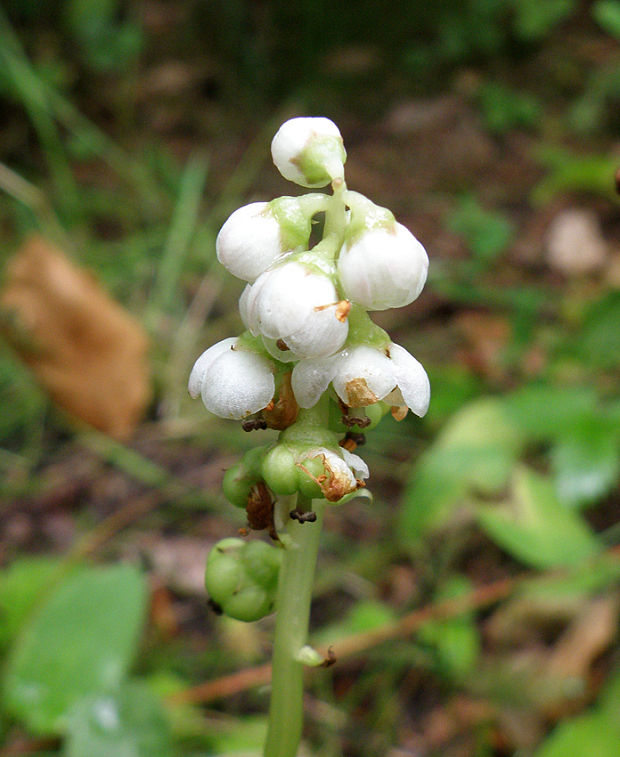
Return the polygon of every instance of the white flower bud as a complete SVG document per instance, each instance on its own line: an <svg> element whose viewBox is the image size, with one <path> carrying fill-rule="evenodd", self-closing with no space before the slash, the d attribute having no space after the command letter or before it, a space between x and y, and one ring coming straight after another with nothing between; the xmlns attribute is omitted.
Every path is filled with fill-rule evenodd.
<svg viewBox="0 0 620 757"><path fill-rule="evenodd" d="M216 239L216 251L218 259L231 273L241 279L252 282L276 260L285 250L283 246L280 226L267 202L255 202L237 209L223 225Z"/></svg>
<svg viewBox="0 0 620 757"><path fill-rule="evenodd" d="M313 407L331 383L342 402L349 407L365 407L382 400L397 406L408 406L415 414L422 416L426 413L430 400L430 385L427 374L421 364L403 348L391 342L386 352L368 346L360 345L345 349L336 355L321 359L302 359L294 368L292 374L292 387L297 403L303 408Z"/></svg>
<svg viewBox="0 0 620 757"><path fill-rule="evenodd" d="M300 117L288 120L280 128L273 139L271 147L273 161L283 177L302 186L309 187L324 187L334 179L344 178L344 164L346 157L343 141L337 126L329 119L322 117Z"/></svg>
<svg viewBox="0 0 620 757"><path fill-rule="evenodd" d="M196 362L190 376L188 388L190 395L194 398L201 396L207 410L222 418L241 419L266 407L273 398L275 390L273 364L263 356L240 347L236 338L228 338L214 345L202 354Z"/></svg>
<svg viewBox="0 0 620 757"><path fill-rule="evenodd" d="M343 245L338 261L338 272L346 298L371 310L382 310L394 307L402 307L414 301L420 293L426 280L428 265L428 257L423 246L407 228L397 222L374 227L355 235Z"/></svg>
<svg viewBox="0 0 620 757"><path fill-rule="evenodd" d="M241 305L244 320L252 333L280 341L279 349L292 351L299 357L316 357L331 354L342 347L348 332L348 321L341 315L336 289L330 278L315 271L301 263L289 262L268 270L259 277L248 292L243 292Z"/></svg>

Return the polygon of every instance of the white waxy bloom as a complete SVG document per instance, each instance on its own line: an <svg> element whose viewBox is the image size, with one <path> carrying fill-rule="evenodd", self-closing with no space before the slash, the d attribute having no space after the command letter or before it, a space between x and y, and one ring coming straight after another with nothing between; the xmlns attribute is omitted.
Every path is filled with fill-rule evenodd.
<svg viewBox="0 0 620 757"><path fill-rule="evenodd" d="M216 239L216 251L218 259L233 275L246 281L252 282L278 258L285 252L280 225L267 202L255 202L237 209L223 225Z"/></svg>
<svg viewBox="0 0 620 757"><path fill-rule="evenodd" d="M259 277L253 285L245 290L240 299L240 311L245 324L255 336L260 335L279 342L279 349L293 352L297 358L316 357L331 354L341 348L348 334L348 322L334 285L330 278L301 263L288 262L268 270Z"/></svg>
<svg viewBox="0 0 620 757"><path fill-rule="evenodd" d="M322 117L301 117L288 120L280 128L274 137L271 146L273 162L285 178L302 186L309 187L323 187L335 179L342 179L344 175L344 164L346 157L343 141L337 126L329 119Z"/></svg>
<svg viewBox="0 0 620 757"><path fill-rule="evenodd" d="M371 310L381 310L408 305L417 298L425 284L428 267L428 256L423 246L409 230L401 224L395 222L369 229L355 236L344 244L338 260L338 272L346 298Z"/></svg>
<svg viewBox="0 0 620 757"><path fill-rule="evenodd" d="M349 407L365 407L383 400L397 407L407 407L420 417L426 414L430 400L430 384L424 368L410 353L401 346L391 343L385 352L375 348L361 345L345 349L337 354L327 358L302 360L294 367L292 375L292 387L298 404L303 408L313 407L331 383L342 402Z"/></svg>
<svg viewBox="0 0 620 757"><path fill-rule="evenodd" d="M275 386L272 362L263 356L240 347L236 338L228 338L212 346L199 357L190 374L188 389L193 399L201 396L207 410L220 417L230 419L240 419L264 409L273 399Z"/></svg>

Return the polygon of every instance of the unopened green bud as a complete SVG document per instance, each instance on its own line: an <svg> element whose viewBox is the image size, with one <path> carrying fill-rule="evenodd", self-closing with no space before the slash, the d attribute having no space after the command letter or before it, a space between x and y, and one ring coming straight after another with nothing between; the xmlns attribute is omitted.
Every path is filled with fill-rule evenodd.
<svg viewBox="0 0 620 757"><path fill-rule="evenodd" d="M267 485L275 494L284 495L291 495L298 491L298 470L295 464L295 459L293 455L285 445L278 444L264 457L262 464L262 475Z"/></svg>
<svg viewBox="0 0 620 757"><path fill-rule="evenodd" d="M228 501L232 504L241 508L246 508L251 489L257 481L256 477L250 475L242 462L238 462L228 469L224 475L222 486L223 492Z"/></svg>
<svg viewBox="0 0 620 757"><path fill-rule="evenodd" d="M268 592L257 584L251 584L246 586L233 596L221 605L224 612L227 616L246 622L251 622L260 619L273 611L274 599L272 594Z"/></svg>
<svg viewBox="0 0 620 757"><path fill-rule="evenodd" d="M277 584L278 577L282 556L282 551L276 547L270 545L262 541L257 540L246 543L241 555L242 562L247 573L253 580L262 587L268 590L274 590Z"/></svg>
<svg viewBox="0 0 620 757"><path fill-rule="evenodd" d="M325 471L324 466L320 457L316 457L304 459L303 463L298 465L299 487L299 492L305 497L310 499L317 498L322 498L323 494L320 486L316 479L325 475Z"/></svg>
<svg viewBox="0 0 620 757"><path fill-rule="evenodd" d="M245 543L239 538L229 538L220 541L210 552L207 562L205 574L205 585L208 593L212 600L221 605L225 604L229 597L241 587L243 580L243 569L239 559L239 554Z"/></svg>

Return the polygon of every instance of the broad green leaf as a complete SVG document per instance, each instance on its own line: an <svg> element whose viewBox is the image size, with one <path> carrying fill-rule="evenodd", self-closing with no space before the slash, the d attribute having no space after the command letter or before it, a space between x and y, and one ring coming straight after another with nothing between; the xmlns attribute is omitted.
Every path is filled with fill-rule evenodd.
<svg viewBox="0 0 620 757"><path fill-rule="evenodd" d="M473 491L487 495L498 493L505 485L523 444L523 438L506 416L501 401L493 398L483 398L470 403L452 417L434 445L421 457L405 490L403 505L400 512L399 535L407 541L417 541L426 533L444 524L460 501Z"/></svg>
<svg viewBox="0 0 620 757"><path fill-rule="evenodd" d="M616 483L620 469L620 446L617 434L604 419L600 419L593 416L575 425L571 432L560 438L551 452L551 460L557 494L562 502L575 506L587 505L604 496Z"/></svg>
<svg viewBox="0 0 620 757"><path fill-rule="evenodd" d="M544 384L533 384L519 390L505 398L504 405L507 416L515 424L533 441L546 441L557 438L561 438L570 433L583 417L591 416L596 413L597 397L593 388L583 386L567 388Z"/></svg>
<svg viewBox="0 0 620 757"><path fill-rule="evenodd" d="M605 712L594 711L566 721L558 726L535 753L533 757L618 757L620 741L620 729L617 721L608 716Z"/></svg>
<svg viewBox="0 0 620 757"><path fill-rule="evenodd" d="M142 574L132 567L123 565L109 568L91 568L69 578L52 593L23 632L9 657L4 682L5 708L34 732L42 734L63 733L67 724L67 715L74 704L87 695L114 690L122 681L135 654L145 613L146 587Z"/></svg>
<svg viewBox="0 0 620 757"><path fill-rule="evenodd" d="M170 729L161 703L143 682L124 683L116 692L92 694L79 701L68 716L67 740L63 752L64 757L172 757Z"/></svg>
<svg viewBox="0 0 620 757"><path fill-rule="evenodd" d="M471 672L478 661L480 650L480 638L472 612L465 612L455 617L444 620L434 620L424 624L419 630L418 636L421 642L434 648L440 671L448 677L461 680ZM472 590L471 583L464 577L454 576L442 588L434 598L438 601L459 597L469 594Z"/></svg>
<svg viewBox="0 0 620 757"><path fill-rule="evenodd" d="M17 560L0 573L0 649L12 641L43 591L50 587L50 583L59 568L60 561L56 558L44 557L31 557Z"/></svg>
<svg viewBox="0 0 620 757"><path fill-rule="evenodd" d="M546 478L523 467L514 474L511 498L505 506L479 507L478 522L490 538L517 559L533 567L542 569L560 566L572 566L597 553L601 549L598 541L578 512L567 508L559 502L551 481Z"/></svg>

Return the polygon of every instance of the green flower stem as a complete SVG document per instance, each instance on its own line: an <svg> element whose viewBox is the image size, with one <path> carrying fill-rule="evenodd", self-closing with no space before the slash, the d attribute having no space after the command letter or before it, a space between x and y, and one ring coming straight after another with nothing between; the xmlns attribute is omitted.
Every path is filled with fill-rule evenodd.
<svg viewBox="0 0 620 757"><path fill-rule="evenodd" d="M280 572L276 605L277 609L272 668L272 680L268 730L263 757L296 757L302 732L303 722L303 664L297 660L297 655L306 643L313 581L325 503L320 500L307 501L308 506L312 506L317 515L316 522L300 523L291 519L283 536L284 552ZM304 503L298 501L298 507Z"/></svg>

